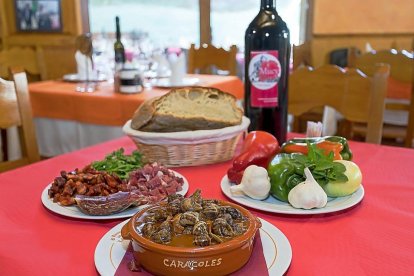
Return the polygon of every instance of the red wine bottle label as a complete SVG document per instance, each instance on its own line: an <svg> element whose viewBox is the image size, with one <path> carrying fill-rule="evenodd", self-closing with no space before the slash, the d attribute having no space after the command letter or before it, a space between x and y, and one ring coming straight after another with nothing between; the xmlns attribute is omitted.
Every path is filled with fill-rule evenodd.
<svg viewBox="0 0 414 276"><path fill-rule="evenodd" d="M278 84L281 74L281 66L278 57L278 50L271 50L269 51L252 51L250 54L250 61L248 69L249 76L248 76L251 83L251 90L250 97L252 107L278 107Z"/></svg>

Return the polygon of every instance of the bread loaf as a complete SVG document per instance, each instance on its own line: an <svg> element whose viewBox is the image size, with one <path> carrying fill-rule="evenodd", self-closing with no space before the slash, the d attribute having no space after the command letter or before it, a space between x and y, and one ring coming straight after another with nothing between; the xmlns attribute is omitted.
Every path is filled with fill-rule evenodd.
<svg viewBox="0 0 414 276"><path fill-rule="evenodd" d="M236 104L236 98L232 95L214 88L198 87L186 87L172 90L164 96L146 101L137 110L132 118L131 127L137 130L151 132L173 132L195 130L200 130L217 129L241 124L243 112Z"/></svg>

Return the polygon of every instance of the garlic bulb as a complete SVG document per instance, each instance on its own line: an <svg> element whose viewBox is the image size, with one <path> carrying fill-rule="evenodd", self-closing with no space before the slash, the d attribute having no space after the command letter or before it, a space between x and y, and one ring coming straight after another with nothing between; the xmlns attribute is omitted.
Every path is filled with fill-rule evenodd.
<svg viewBox="0 0 414 276"><path fill-rule="evenodd" d="M261 200L266 199L269 195L270 190L271 186L269 177L266 169L255 165L250 165L245 169L240 185L235 185L230 187L230 190L233 196L239 196L246 195L254 199Z"/></svg>
<svg viewBox="0 0 414 276"><path fill-rule="evenodd" d="M291 205L295 208L309 209L316 208L320 208L324 207L327 203L327 195L320 185L316 181L307 167L304 171L306 177L305 181L300 183L293 188L291 190L288 195L288 200Z"/></svg>

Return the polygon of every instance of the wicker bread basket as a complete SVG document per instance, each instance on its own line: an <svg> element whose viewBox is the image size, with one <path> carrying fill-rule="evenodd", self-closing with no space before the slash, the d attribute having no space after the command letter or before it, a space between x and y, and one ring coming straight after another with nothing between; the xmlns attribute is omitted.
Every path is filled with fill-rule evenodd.
<svg viewBox="0 0 414 276"><path fill-rule="evenodd" d="M243 136L249 125L250 121L247 117L243 117L241 125L212 130L203 130L163 133L145 132L132 129L130 120L124 125L123 130L134 142L146 161L149 162L158 162L166 166L172 167L193 166L223 162L232 159L235 153L236 147L239 141Z"/></svg>

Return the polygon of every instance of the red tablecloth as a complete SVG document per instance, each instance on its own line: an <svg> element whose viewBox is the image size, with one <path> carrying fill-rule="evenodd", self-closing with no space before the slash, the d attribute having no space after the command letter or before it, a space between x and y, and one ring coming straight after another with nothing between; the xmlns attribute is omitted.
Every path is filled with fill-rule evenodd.
<svg viewBox="0 0 414 276"><path fill-rule="evenodd" d="M275 214L251 210L256 215L274 224L286 235L292 246L293 258L287 275L413 275L414 245L414 169L414 150L381 146L359 143L351 143L355 158L363 172L363 182L366 194L361 204L349 210L334 214L301 217ZM68 170L85 165L120 147L132 150L135 145L126 137L41 162L0 175L0 275L97 275L94 263L94 250L101 237L110 229L123 220L101 221L87 221L63 217L50 212L44 208L40 200L41 192L61 170ZM215 165L176 169L190 181L190 194L197 188L202 188L204 196L225 199L219 187L220 180L229 166L228 162Z"/></svg>

